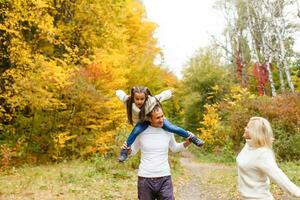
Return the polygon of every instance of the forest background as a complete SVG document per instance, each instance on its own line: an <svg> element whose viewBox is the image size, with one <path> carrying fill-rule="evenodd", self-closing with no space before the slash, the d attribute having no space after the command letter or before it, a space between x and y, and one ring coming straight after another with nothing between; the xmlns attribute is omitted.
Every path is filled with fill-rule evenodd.
<svg viewBox="0 0 300 200"><path fill-rule="evenodd" d="M0 0L0 167L4 169L25 164L43 164L96 156L104 158L116 158L120 147L132 127L127 124L125 107L115 96L115 89L122 89L129 93L131 87L138 85L148 86L154 95L168 88L175 91L172 99L163 104L166 116L170 121L195 133L207 143L202 153L221 155L225 161L233 161L244 143L242 136L243 130L251 116L261 116L267 118L272 124L275 137L274 149L279 160L300 162L300 55L291 48L299 31L299 8L294 14L288 8L298 6L296 1L266 0L249 3L245 0L227 1L218 1L217 7L225 12L227 23L221 43L217 38L210 46L198 50L190 59L183 72L183 79L180 80L165 67L154 62L159 56L163 60L163 52L157 46L157 40L153 35L157 25L148 20L142 3L137 0L103 0L99 1L73 0L66 1L62 0Z"/></svg>

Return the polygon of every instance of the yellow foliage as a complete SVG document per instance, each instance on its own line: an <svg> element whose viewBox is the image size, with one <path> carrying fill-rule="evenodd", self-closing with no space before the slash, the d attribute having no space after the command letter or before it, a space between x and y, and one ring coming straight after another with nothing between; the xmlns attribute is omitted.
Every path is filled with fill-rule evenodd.
<svg viewBox="0 0 300 200"><path fill-rule="evenodd" d="M68 131L64 132L59 133L53 137L54 147L54 152L52 152L52 158L55 160L61 160L63 157L61 155L62 150L66 147L67 147L67 142L68 142L73 139L77 137L76 135L69 135L72 134Z"/></svg>
<svg viewBox="0 0 300 200"><path fill-rule="evenodd" d="M225 131L223 130L224 128L221 124L221 120L218 113L219 108L219 104L215 104L209 105L207 104L203 107L205 107L207 112L204 114L203 121L199 123L201 123L202 127L198 128L200 132L201 138L203 138L208 144L215 145L220 145L224 143L227 137ZM247 98L255 98L255 96L250 93L246 88L243 88L237 85L235 86L231 86L230 91L223 99L223 101L228 103L229 105L234 106L243 106L239 104L243 100ZM217 85L213 87L214 92L215 91L219 91L219 87Z"/></svg>
<svg viewBox="0 0 300 200"><path fill-rule="evenodd" d="M72 70L67 67L61 67L57 65L55 61L46 62L40 57L36 57L35 62L37 66L33 69L25 71L17 68L12 68L6 71L2 76L5 77L13 77L15 83L8 88L5 94L0 95L0 97L4 98L8 104L9 104L14 108L18 107L22 109L26 106L30 105L31 109L35 110L44 109L48 110L66 107L65 103L60 100L60 95L62 90L67 86L71 84L69 80L70 75L72 74Z"/></svg>
<svg viewBox="0 0 300 200"><path fill-rule="evenodd" d="M205 107L207 111L205 115L204 113L203 121L199 123L201 123L203 127L196 129L200 131L200 137L208 144L214 145L222 143L225 139L225 135L220 131L221 126L220 122L220 118L218 114L218 105L216 104L210 105L206 104Z"/></svg>
<svg viewBox="0 0 300 200"><path fill-rule="evenodd" d="M296 92L300 92L300 75L299 77L300 73L300 68L297 69L299 70L294 70L294 72L292 74L291 78L294 84L295 90Z"/></svg>
<svg viewBox="0 0 300 200"><path fill-rule="evenodd" d="M216 85L212 87L213 90L216 94L220 89L219 85Z"/></svg>
<svg viewBox="0 0 300 200"><path fill-rule="evenodd" d="M81 156L84 156L96 153L105 154L111 149L111 147L114 143L115 131L110 131L104 132L106 131L100 131L95 137L93 143L87 146L80 152Z"/></svg>
<svg viewBox="0 0 300 200"><path fill-rule="evenodd" d="M66 142L74 138L76 138L76 135L70 135L70 132L66 131L68 132L63 132L56 135L53 140L55 140L53 141L57 144L58 148L64 148L66 146Z"/></svg>
<svg viewBox="0 0 300 200"><path fill-rule="evenodd" d="M96 151L102 153L100 154L105 154L111 147L114 142L115 132L116 131L106 131L108 132L103 132L97 135L95 139L95 141Z"/></svg>
<svg viewBox="0 0 300 200"><path fill-rule="evenodd" d="M160 50L156 45L156 40L153 36L156 25L146 19L146 15L142 2L134 0L118 1L113 0L91 1L79 0L75 2L69 1L32 0L17 0L13 1L5 1L1 10L3 17L0 27L1 34L0 39L3 51L0 51L0 65L6 65L0 71L0 100L5 103L0 105L0 121L11 123L7 126L1 124L0 130L28 137L23 145L31 149L40 149L36 153L44 154L57 160L74 155L86 155L97 152L104 153L114 148L115 135L118 130L127 127L126 109L115 96L115 89L128 89L134 85L146 85L154 91L160 91L167 87L175 88L178 83L176 77L153 63ZM52 141L47 147L43 141ZM40 148L31 148L31 145L38 145Z"/></svg>
<svg viewBox="0 0 300 200"><path fill-rule="evenodd" d="M255 95L251 94L248 90L247 88L242 88L241 86L237 85L233 86L231 86L230 91L224 98L223 100L231 105L235 105L240 102L244 99L251 99L255 98Z"/></svg>

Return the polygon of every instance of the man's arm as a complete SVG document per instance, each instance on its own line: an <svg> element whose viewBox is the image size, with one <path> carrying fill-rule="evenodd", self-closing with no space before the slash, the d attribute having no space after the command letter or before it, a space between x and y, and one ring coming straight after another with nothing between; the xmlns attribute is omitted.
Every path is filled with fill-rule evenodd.
<svg viewBox="0 0 300 200"><path fill-rule="evenodd" d="M140 136L138 136L135 140L133 144L132 143L131 147L129 151L129 155L131 156L134 156L140 149Z"/></svg>
<svg viewBox="0 0 300 200"><path fill-rule="evenodd" d="M182 151L190 145L190 141L188 139L184 142L180 143L177 143L176 141L173 133L169 133L171 134L171 139L169 145L170 148L172 152L178 152Z"/></svg>

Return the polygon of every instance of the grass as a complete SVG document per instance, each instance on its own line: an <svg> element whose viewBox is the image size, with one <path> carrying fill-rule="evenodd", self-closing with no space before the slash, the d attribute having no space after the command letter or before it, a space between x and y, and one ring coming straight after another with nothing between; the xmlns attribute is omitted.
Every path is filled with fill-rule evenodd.
<svg viewBox="0 0 300 200"><path fill-rule="evenodd" d="M0 199L9 200L30 200L34 199L39 200L63 200L67 199L78 200L96 200L100 199L111 200L132 200L137 199L137 189L136 182L137 180L138 156L132 158L124 164L119 164L115 158L105 158L96 156L88 160L77 160L48 165L32 166L24 165L23 167L15 168L1 172L0 177ZM228 199L238 199L238 193L236 187L236 170L234 162L227 162L224 169L219 167L220 163L222 159L215 155L203 154L196 154L197 162L206 163L210 163L217 165L217 169L208 174L206 184L211 191L214 188L222 188L230 194ZM170 157L170 162L175 193L175 195L178 188L184 185L188 178L186 172L180 168L178 154L172 154ZM300 165L296 163L280 163L280 167L288 176L291 180L300 185ZM285 195L276 185L272 185L272 192L277 199L290 199L283 196Z"/></svg>
<svg viewBox="0 0 300 200"><path fill-rule="evenodd" d="M129 170L129 164L121 165L114 160L110 159L95 158L95 159L88 161L77 160L59 164L31 167L24 167L7 171L0 177L0 199L72 199L129 199L135 199L135 192L127 192L130 191L135 191L136 170L132 169Z"/></svg>
<svg viewBox="0 0 300 200"><path fill-rule="evenodd" d="M88 160L77 160L65 162L57 164L36 166L24 166L19 168L15 168L2 172L0 176L0 199L11 200L26 200L28 199L45 200L49 199L54 200L66 199L79 200L94 200L98 199L113 200L130 200L137 199L137 188L136 184L137 178L138 156L129 160L123 164L118 163L115 158L105 158L96 156ZM173 156L170 156L170 162L172 169L173 178L180 177L179 164L177 157Z"/></svg>

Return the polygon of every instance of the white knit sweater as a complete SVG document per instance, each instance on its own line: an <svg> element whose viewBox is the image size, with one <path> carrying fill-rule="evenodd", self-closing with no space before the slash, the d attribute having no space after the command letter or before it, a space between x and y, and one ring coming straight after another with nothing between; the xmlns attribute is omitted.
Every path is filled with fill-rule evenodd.
<svg viewBox="0 0 300 200"><path fill-rule="evenodd" d="M149 112L151 112L155 105L156 105L157 101L162 102L171 98L172 96L172 91L170 90L166 90L155 96L148 96L148 98L146 102L145 103L145 112L146 116ZM133 118L132 116L133 122L135 125L139 120L139 114L140 110L136 105L134 102L132 105L132 112ZM116 91L116 95L126 106L126 102L129 96L122 90L118 90Z"/></svg>
<svg viewBox="0 0 300 200"><path fill-rule="evenodd" d="M274 199L270 191L270 184L269 177L280 186L284 190L296 197L300 197L300 188L290 181L289 179L277 165L275 159L272 149L266 147L256 148L251 147L251 142L246 143L244 147L237 157L238 179L238 185L240 194L242 199L247 200L272 200Z"/></svg>

